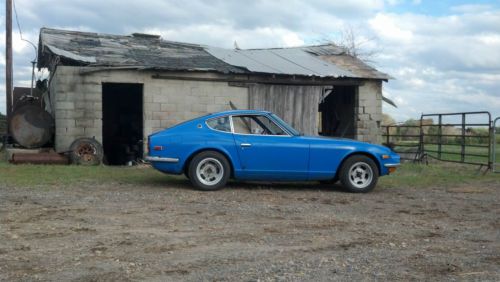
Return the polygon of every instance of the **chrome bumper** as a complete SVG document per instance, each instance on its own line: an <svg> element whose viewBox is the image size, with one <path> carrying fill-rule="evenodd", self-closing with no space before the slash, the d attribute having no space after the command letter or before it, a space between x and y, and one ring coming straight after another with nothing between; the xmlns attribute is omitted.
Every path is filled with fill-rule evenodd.
<svg viewBox="0 0 500 282"><path fill-rule="evenodd" d="M388 168L393 167L397 167L401 165L398 163L396 164L384 164L384 166Z"/></svg>
<svg viewBox="0 0 500 282"><path fill-rule="evenodd" d="M153 162L163 162L174 163L178 163L179 161L179 159L177 158L159 157L155 156L146 156L145 159L146 161Z"/></svg>

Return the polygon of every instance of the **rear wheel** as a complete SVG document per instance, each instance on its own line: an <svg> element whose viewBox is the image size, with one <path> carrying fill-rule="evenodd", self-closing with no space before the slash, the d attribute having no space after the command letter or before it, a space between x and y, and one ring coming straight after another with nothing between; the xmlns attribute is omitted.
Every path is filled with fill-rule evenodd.
<svg viewBox="0 0 500 282"><path fill-rule="evenodd" d="M230 176L230 167L227 159L220 153L213 151L204 151L195 156L190 163L188 170L189 179L196 188L207 191L218 190L225 186Z"/></svg>
<svg viewBox="0 0 500 282"><path fill-rule="evenodd" d="M377 166L374 161L370 158L366 156L362 155L355 155L348 158L343 164L340 173L340 180L343 185L348 191L356 193L365 193L370 191L374 189L376 185L379 175Z"/></svg>

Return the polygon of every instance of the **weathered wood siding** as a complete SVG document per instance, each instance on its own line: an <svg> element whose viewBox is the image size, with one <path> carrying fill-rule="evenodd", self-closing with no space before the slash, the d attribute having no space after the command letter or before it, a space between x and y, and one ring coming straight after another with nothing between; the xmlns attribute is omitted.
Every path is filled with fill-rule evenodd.
<svg viewBox="0 0 500 282"><path fill-rule="evenodd" d="M303 86L281 85L254 84L249 86L249 105L250 109L256 109L272 111L294 127L294 128L307 135L318 135L318 112L319 98L323 90L323 86Z"/></svg>

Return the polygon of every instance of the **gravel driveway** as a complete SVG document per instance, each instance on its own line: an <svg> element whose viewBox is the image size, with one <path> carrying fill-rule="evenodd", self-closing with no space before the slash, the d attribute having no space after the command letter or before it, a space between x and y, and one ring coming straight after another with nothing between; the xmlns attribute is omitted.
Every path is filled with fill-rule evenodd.
<svg viewBox="0 0 500 282"><path fill-rule="evenodd" d="M120 184L87 186L26 188L0 187L0 280L106 281L149 280L153 281L206 280L238 281L369 280L500 280L500 184L493 183L485 186L431 187L423 189L378 187L371 194L346 194L338 187L306 184L302 185L278 184L274 185L233 183L225 190L214 192L200 192L191 189L186 181L165 183L146 183L142 186Z"/></svg>

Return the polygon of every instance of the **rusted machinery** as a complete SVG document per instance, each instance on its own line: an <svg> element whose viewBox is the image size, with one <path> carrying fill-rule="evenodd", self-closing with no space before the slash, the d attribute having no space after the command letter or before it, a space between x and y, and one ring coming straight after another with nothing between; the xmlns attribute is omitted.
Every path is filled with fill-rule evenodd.
<svg viewBox="0 0 500 282"><path fill-rule="evenodd" d="M44 109L40 98L26 94L26 95L19 96L9 120L9 131L11 138L19 145L14 145L6 150L11 151L8 155L10 163L19 164L27 163L32 164L68 164L70 163L82 165L96 165L102 163L103 153L102 145L94 139L88 138L80 138L75 140L71 146L69 151L57 153L53 149L49 148L52 144L55 131L54 119L51 114ZM22 148L29 149L24 151Z"/></svg>

